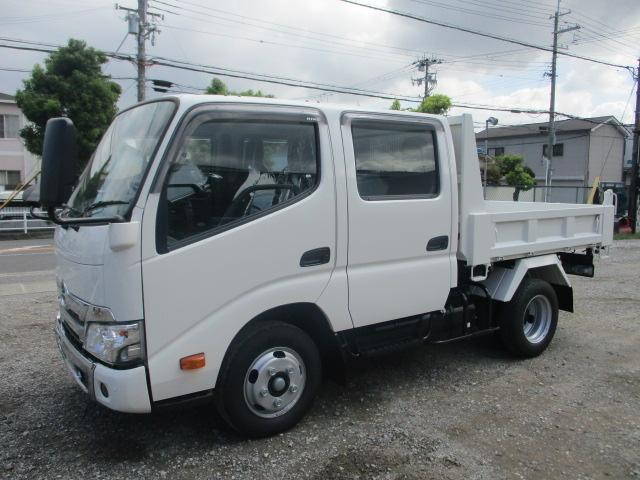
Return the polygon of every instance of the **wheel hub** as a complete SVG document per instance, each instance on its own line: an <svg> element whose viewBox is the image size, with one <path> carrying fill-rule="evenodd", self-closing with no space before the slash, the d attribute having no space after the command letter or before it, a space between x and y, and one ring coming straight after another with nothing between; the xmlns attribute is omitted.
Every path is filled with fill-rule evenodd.
<svg viewBox="0 0 640 480"><path fill-rule="evenodd" d="M304 363L298 353L286 347L276 347L268 350L259 355L252 363L245 376L244 387L244 395L247 406L255 414L264 418L272 418L282 415L292 408L299 399L304 389L306 376Z"/></svg>
<svg viewBox="0 0 640 480"><path fill-rule="evenodd" d="M268 385L268 389L269 393L273 396L279 396L283 395L288 388L290 383L290 378L286 372L278 372L275 376L270 379Z"/></svg>
<svg viewBox="0 0 640 480"><path fill-rule="evenodd" d="M543 295L535 295L529 302L525 310L523 326L525 336L530 343L541 343L547 336L551 327L553 312L551 305L547 297Z"/></svg>

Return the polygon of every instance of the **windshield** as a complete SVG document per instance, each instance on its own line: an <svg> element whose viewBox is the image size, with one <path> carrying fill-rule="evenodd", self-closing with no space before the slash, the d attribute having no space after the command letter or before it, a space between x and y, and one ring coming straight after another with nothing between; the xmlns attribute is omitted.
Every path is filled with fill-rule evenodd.
<svg viewBox="0 0 640 480"><path fill-rule="evenodd" d="M126 215L136 195L155 149L165 128L175 108L173 101L158 101L137 106L118 115L103 136L81 177L75 190L67 203L68 208L67 217L109 217L118 215L122 216Z"/></svg>

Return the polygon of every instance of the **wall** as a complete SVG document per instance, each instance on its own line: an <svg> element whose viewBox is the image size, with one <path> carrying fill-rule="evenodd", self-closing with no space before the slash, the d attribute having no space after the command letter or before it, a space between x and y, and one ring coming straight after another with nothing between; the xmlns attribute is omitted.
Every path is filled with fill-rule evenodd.
<svg viewBox="0 0 640 480"><path fill-rule="evenodd" d="M548 188L541 186L537 186L527 191L521 191L519 195L518 201L523 202L545 202L545 191L548 191L547 202L554 203L583 204L587 201L590 189L588 187L576 186L568 186L561 184L555 184ZM506 186L487 186L484 190L485 200L510 201L513 199L514 187Z"/></svg>
<svg viewBox="0 0 640 480"><path fill-rule="evenodd" d="M552 184L559 182L563 185L579 186L584 185L587 167L587 160L589 153L589 144L587 132L558 133L556 143L564 143L564 156L553 158L553 171ZM539 184L544 183L546 162L542 158L543 145L547 142L547 136L530 136L489 139L489 148L496 147L505 147L505 154L518 154L524 156L524 163L534 171ZM482 139L477 142L482 146Z"/></svg>
<svg viewBox="0 0 640 480"><path fill-rule="evenodd" d="M27 151L21 138L0 138L0 170L17 170L21 172L21 181L24 181L38 164L38 159ZM15 114L19 115L20 121L19 129L24 126L26 119L15 103L0 100L0 114Z"/></svg>
<svg viewBox="0 0 640 480"><path fill-rule="evenodd" d="M588 185L591 185L596 176L601 176L601 181L606 182L622 182L624 145L625 140L617 127L607 124L603 124L595 127L592 131L590 142L589 152Z"/></svg>

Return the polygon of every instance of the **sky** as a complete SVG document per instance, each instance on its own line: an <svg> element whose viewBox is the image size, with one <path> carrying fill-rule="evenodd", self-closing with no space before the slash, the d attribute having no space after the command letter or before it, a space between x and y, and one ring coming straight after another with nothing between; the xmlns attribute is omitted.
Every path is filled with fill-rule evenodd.
<svg viewBox="0 0 640 480"><path fill-rule="evenodd" d="M438 83L433 92L449 95L454 103L549 110L549 76L551 53L448 29L334 0L149 0L150 11L165 15L158 22L159 33L147 54L234 70L273 75L418 98L424 88L411 81L422 74L411 64L424 55L443 60L435 68ZM111 0L3 0L2 37L64 45L70 37L81 39L96 48L114 52L122 42L120 53L135 53L135 37L126 34L125 12L116 10ZM548 47L552 42L554 0L360 0L366 3ZM640 52L640 3L636 0L562 0L562 27L578 25L582 28L560 35L561 50L621 65L635 66ZM579 116L612 115L627 123L632 121L634 108L633 81L629 70L600 65L560 55L558 59L557 111ZM337 94L220 76L232 90L259 89L276 97L321 102L333 102L386 108L392 100ZM14 94L35 63L41 63L47 54L0 48L0 92ZM204 89L213 77L208 74L151 65L147 77L178 82L184 90ZM118 107L123 108L136 102L135 66L127 61L110 60L103 68L124 88ZM451 114L472 113L478 129L490 115L498 118L500 125L547 121L547 115L452 108ZM136 8L135 0L122 0L121 6ZM148 87L147 98L160 95ZM416 105L402 101L403 108Z"/></svg>

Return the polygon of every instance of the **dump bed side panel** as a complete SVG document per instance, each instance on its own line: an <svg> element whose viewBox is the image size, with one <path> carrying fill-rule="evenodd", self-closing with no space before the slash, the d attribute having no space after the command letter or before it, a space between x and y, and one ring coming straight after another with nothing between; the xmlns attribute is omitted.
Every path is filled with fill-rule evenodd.
<svg viewBox="0 0 640 480"><path fill-rule="evenodd" d="M456 117L449 117L455 154L459 190L459 224L460 238L457 257L469 266L486 265L499 260L540 255L576 248L611 245L613 235L613 225L614 209L612 192L606 192L603 205L581 205L528 202L484 201L472 117L466 114Z"/></svg>
<svg viewBox="0 0 640 480"><path fill-rule="evenodd" d="M567 249L601 245L607 245L607 232L613 229L613 205L528 204L524 202L515 205L520 209L515 209L510 202L486 202L487 213L474 215L474 222L486 223L485 228L492 230L492 237L487 254L490 261L494 261L509 258L538 255L549 252L560 251Z"/></svg>

